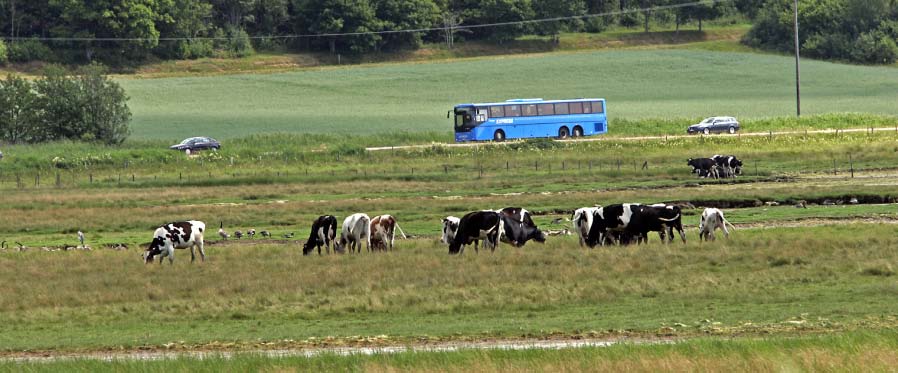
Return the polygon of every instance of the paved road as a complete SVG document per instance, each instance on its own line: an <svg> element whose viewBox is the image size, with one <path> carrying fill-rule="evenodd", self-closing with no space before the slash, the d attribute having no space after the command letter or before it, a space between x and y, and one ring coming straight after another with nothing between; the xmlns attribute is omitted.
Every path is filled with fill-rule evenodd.
<svg viewBox="0 0 898 373"><path fill-rule="evenodd" d="M753 132L733 134L717 134L709 136L737 137L742 136L756 137L761 136L767 136L805 134L823 134L846 133L871 132L898 132L898 127L893 128L889 127L878 127L874 128L831 129L821 130L809 130L758 132ZM584 142L607 141L633 141L688 138L697 138L701 135L662 135L660 136L613 137L607 136L595 136L586 138L561 140L565 142ZM486 142L464 143L439 143L419 145L388 146L380 147L370 147L365 149L369 151L379 151L399 149L404 149L427 148L435 145L447 147L466 147L489 146L504 146L515 141L509 142Z"/></svg>

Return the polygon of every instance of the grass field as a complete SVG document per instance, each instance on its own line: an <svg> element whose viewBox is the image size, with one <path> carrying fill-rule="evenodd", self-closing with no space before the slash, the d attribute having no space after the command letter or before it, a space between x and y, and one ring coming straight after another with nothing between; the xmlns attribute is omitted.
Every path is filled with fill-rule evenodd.
<svg viewBox="0 0 898 373"><path fill-rule="evenodd" d="M699 118L712 115L734 115L744 120L793 115L794 111L794 60L783 56L673 49L669 50L612 50L595 52L543 54L428 63L325 68L289 73L155 79L124 79L120 81L131 98L134 139L175 139L202 134L223 138L234 138L267 132L370 134L389 132L442 132L450 141L450 125L444 114L455 104L525 97L563 98L578 97L606 97L611 133L616 132L615 121L654 118L679 121L682 127ZM898 72L894 68L844 65L807 60L803 64L803 115L846 112L896 115L892 88L898 83Z"/></svg>

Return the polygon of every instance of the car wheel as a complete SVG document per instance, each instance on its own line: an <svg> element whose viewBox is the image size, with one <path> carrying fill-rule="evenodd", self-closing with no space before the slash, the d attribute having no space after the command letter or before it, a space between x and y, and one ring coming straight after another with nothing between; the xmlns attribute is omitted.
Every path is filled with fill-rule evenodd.
<svg viewBox="0 0 898 373"><path fill-rule="evenodd" d="M708 135L710 134L710 129L706 128L703 130L703 134Z"/></svg>
<svg viewBox="0 0 898 373"><path fill-rule="evenodd" d="M583 136L583 129L580 127L578 126L573 129L573 137L579 137Z"/></svg>
<svg viewBox="0 0 898 373"><path fill-rule="evenodd" d="M493 141L500 142L504 141L506 139L504 131L500 130L496 130L493 137Z"/></svg>
<svg viewBox="0 0 898 373"><path fill-rule="evenodd" d="M566 127L561 127L559 130L558 134L558 138L563 139L565 139L569 137L569 129Z"/></svg>
<svg viewBox="0 0 898 373"><path fill-rule="evenodd" d="M735 127L731 127L733 126L729 127L728 132L731 134L735 134L736 131Z"/></svg>

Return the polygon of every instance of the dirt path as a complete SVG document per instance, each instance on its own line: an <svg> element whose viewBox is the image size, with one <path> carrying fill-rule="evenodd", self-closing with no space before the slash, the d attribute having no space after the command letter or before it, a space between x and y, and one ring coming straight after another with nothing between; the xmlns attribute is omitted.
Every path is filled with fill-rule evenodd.
<svg viewBox="0 0 898 373"><path fill-rule="evenodd" d="M737 137L742 136L753 137L777 135L820 134L853 133L864 132L897 132L898 128L886 127L878 127L874 128L859 128L845 129L805 130L767 132L750 132L734 134L721 134L713 136L722 136ZM443 143L416 145L374 147L365 148L368 151L379 151L401 149L411 149L428 148L433 146L454 147L469 147L506 145L516 143L512 141L510 142L483 142L461 143ZM597 136L585 138L562 140L566 142L585 142L608 141L634 141L689 138L696 138L701 135L662 135L660 136L609 137L607 136Z"/></svg>
<svg viewBox="0 0 898 373"><path fill-rule="evenodd" d="M452 352L462 350L522 350L545 349L551 350L590 347L606 347L618 344L650 344L675 343L679 340L668 338L640 339L635 338L614 338L610 339L573 339L545 340L533 339L468 342L442 342L433 344L341 347L314 347L310 348L224 351L190 350L182 351L127 351L54 354L27 353L16 356L0 357L0 362L45 363L70 360L123 361L153 361L183 358L198 359L222 358L228 359L247 354L272 358L295 357L313 357L325 354L342 356L359 355L392 354L407 352Z"/></svg>

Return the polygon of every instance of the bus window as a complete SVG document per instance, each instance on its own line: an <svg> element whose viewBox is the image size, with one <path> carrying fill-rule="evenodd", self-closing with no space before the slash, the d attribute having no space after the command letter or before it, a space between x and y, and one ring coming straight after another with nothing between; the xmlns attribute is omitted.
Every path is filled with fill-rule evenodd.
<svg viewBox="0 0 898 373"><path fill-rule="evenodd" d="M473 125L473 110L464 108L455 110L455 126L458 128L469 127Z"/></svg>
<svg viewBox="0 0 898 373"><path fill-rule="evenodd" d="M555 114L560 115L570 114L569 113L568 103L556 103L554 109L555 107Z"/></svg>
<svg viewBox="0 0 898 373"><path fill-rule="evenodd" d="M581 114L583 113L583 109L582 104L581 102L571 102L569 105L571 115L572 114Z"/></svg>
<svg viewBox="0 0 898 373"><path fill-rule="evenodd" d="M591 113L603 113L603 103L601 102L592 102L592 109Z"/></svg>
<svg viewBox="0 0 898 373"><path fill-rule="evenodd" d="M554 108L553 104L539 104L538 107L538 115L542 116L549 115L554 115Z"/></svg>
<svg viewBox="0 0 898 373"><path fill-rule="evenodd" d="M583 108L583 113L589 113L593 112L591 110L590 102L582 102Z"/></svg>
<svg viewBox="0 0 898 373"><path fill-rule="evenodd" d="M490 117L496 118L497 117L503 117L505 116L504 111L504 107L502 106L491 106L490 109Z"/></svg>
<svg viewBox="0 0 898 373"><path fill-rule="evenodd" d="M530 105L523 105L523 116L534 116L538 115L537 109L537 105L533 104L528 104Z"/></svg>
<svg viewBox="0 0 898 373"><path fill-rule="evenodd" d="M510 106L505 106L505 115L508 117L517 117L521 116L521 112L520 105L508 105Z"/></svg>

